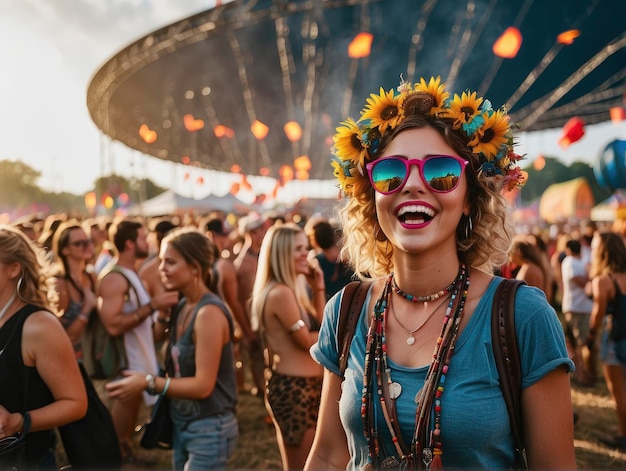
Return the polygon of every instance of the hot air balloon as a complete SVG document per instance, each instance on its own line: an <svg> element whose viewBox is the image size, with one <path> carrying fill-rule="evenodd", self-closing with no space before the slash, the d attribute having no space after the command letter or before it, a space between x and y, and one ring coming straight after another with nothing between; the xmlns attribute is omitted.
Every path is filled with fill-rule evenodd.
<svg viewBox="0 0 626 471"><path fill-rule="evenodd" d="M599 156L598 160L594 166L593 171L597 181L601 186L614 191L618 189L626 189L626 141L622 140L614 140L606 146Z"/></svg>

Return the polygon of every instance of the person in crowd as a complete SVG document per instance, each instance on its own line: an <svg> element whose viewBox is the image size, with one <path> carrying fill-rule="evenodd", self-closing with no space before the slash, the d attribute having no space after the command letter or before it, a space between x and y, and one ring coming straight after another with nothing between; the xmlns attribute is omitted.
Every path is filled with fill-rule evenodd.
<svg viewBox="0 0 626 471"><path fill-rule="evenodd" d="M196 229L180 228L169 233L162 241L159 269L166 289L182 295L171 325L167 372L167 377L157 377L148 369L131 369L123 372L125 378L108 383L107 389L111 397L124 401L136 396L143 391L153 395L160 394L170 397L170 415L174 424L173 449L173 470L191 470L225 469L227 461L233 453L238 437L238 426L235 411L237 400L233 346L234 325L228 310L220 298L209 290L214 259L214 248L210 240ZM166 327L162 325L160 335L164 334Z"/></svg>
<svg viewBox="0 0 626 471"><path fill-rule="evenodd" d="M103 325L111 336L123 336L128 369L157 375L159 370L153 333L153 324L165 324L168 320L158 317L154 323L153 314L157 311L164 310L176 305L178 301L178 292L172 291L159 293L151 298L135 269L139 261L145 259L148 255L147 230L140 222L129 219L122 219L111 228L111 239L117 252L111 263L100 273L97 286L98 306L98 314ZM121 400L113 400L109 407L119 439L124 462L141 466L146 464L132 451L132 436L141 402L142 394L138 394ZM143 395L144 402L148 407L154 404L155 398L147 394ZM94 382L100 386L108 380L100 380Z"/></svg>
<svg viewBox="0 0 626 471"><path fill-rule="evenodd" d="M593 302L587 344L589 348L593 348L596 336L600 334L599 358L602 366L602 371L609 391L615 403L618 422L618 432L616 436L604 438L603 443L626 453L626 294L626 246L620 236L612 232L596 232L591 242L591 264L590 273Z"/></svg>
<svg viewBox="0 0 626 471"><path fill-rule="evenodd" d="M528 241L526 236L522 234L514 238L509 251L509 258L511 263L519 267L515 276L516 279L525 281L528 285L537 287L542 290L547 298L547 293L550 292L550 281L544 265L536 247Z"/></svg>
<svg viewBox="0 0 626 471"><path fill-rule="evenodd" d="M0 440L26 433L25 457L26 461L25 469L43 469L56 470L54 428L81 419L87 411L87 396L71 343L62 326L48 308L44 269L46 264L37 257L38 250L25 235L13 227L2 225L0 229L0 379Z"/></svg>
<svg viewBox="0 0 626 471"><path fill-rule="evenodd" d="M158 269L160 263L159 254L161 244L165 235L177 227L172 221L165 219L155 223L153 228L148 235L149 254L146 260L144 260L138 270L139 275L151 296L155 295L166 290L162 282L160 273ZM161 313L165 318L167 315L167 311Z"/></svg>
<svg viewBox="0 0 626 471"><path fill-rule="evenodd" d="M249 318L245 307L241 302L237 277L237 270L232 260L222 255L228 248L230 244L230 231L226 231L224 222L219 216L210 216L203 224L205 233L213 242L215 249L214 275L212 279L212 290L222 298L230 310L236 323L235 347L235 355L237 363L237 383L239 391L243 391L245 387L243 364L240 357L241 336L245 337L246 345L258 345L258 334L252 330Z"/></svg>
<svg viewBox="0 0 626 471"><path fill-rule="evenodd" d="M81 226L77 221L69 221L61 224L55 234L52 245L53 250L56 255L55 268L52 274L54 287L48 293L54 311L61 321L73 344L78 358L82 357L81 341L86 327L92 315L97 315L97 298L95 294L96 278L94 272L87 272L87 264L93 256L93 243Z"/></svg>
<svg viewBox="0 0 626 471"><path fill-rule="evenodd" d="M261 333L268 360L269 379L266 388L265 403L275 425L277 439L284 471L302 469L311 446L315 432L320 402L323 368L310 357L309 349L316 340L326 300L323 274L316 259L308 260L308 240L303 230L293 222L272 226L267 232L261 248L252 297L252 312L254 324ZM309 289L302 282L302 276L307 280ZM313 293L312 299L308 296L309 291Z"/></svg>
<svg viewBox="0 0 626 471"><path fill-rule="evenodd" d="M553 304L557 310L562 310L561 306L563 293L563 282L562 278L561 265L566 255L565 250L567 241L572 239L572 236L568 233L559 233L556 237L554 251L550 257L550 264L555 285L553 299Z"/></svg>
<svg viewBox="0 0 626 471"><path fill-rule="evenodd" d="M438 77L412 84L403 82L398 90L371 94L358 122L350 119L343 122L335 136L332 163L342 191L348 200L340 212L345 239L343 246L358 278L373 279L351 342L347 368L342 376L336 334L342 294L335 295L327 304L318 340L310 352L326 368L317 431L305 469L369 469L514 468L515 454L510 422L493 355L491 328L493 297L502 279L491 272L505 261L512 231L506 219L506 203L500 191L523 183L526 177L517 166L510 126L505 109L493 110L489 101L468 90L451 98ZM567 354L563 331L557 315L540 289L521 285L515 299L515 329L520 342L522 420L530 469L576 469L569 373L575 367Z"/></svg>
<svg viewBox="0 0 626 471"><path fill-rule="evenodd" d="M587 268L585 262L581 256L581 246L580 241L572 239L566 242L566 255L561 265L563 285L562 307L564 318L566 339L570 350L570 355L574 360L576 367L574 377L579 384L590 385L595 381L595 370L593 366L595 358L595 348L587 349L586 344L589 332L589 323L593 302L587 295L585 288L589 280Z"/></svg>
<svg viewBox="0 0 626 471"><path fill-rule="evenodd" d="M541 263L542 271L546 278L544 282L546 297L552 306L555 307L555 299L554 301L556 283L553 274L547 250L547 246L543 238L538 234L532 233L528 235L527 239L534 247Z"/></svg>
<svg viewBox="0 0 626 471"><path fill-rule="evenodd" d="M45 218L43 229L37 240L38 246L47 252L46 260L50 262L54 261L56 255L53 250L53 239L56 231L62 223L67 220L67 216L64 214L52 214Z"/></svg>
<svg viewBox="0 0 626 471"><path fill-rule="evenodd" d="M341 258L341 250L338 241L339 238L335 229L327 220L322 220L313 226L311 233L311 240L313 247L319 248L319 253L313 256L317 260L324 275L327 299L329 299L349 282L350 283L353 273L347 264Z"/></svg>
<svg viewBox="0 0 626 471"><path fill-rule="evenodd" d="M252 212L239 219L239 232L244 236L243 245L234 262L237 273L238 294L240 303L245 308L248 325L244 326L246 320L242 319L241 329L246 332L251 322L250 306L250 300L257 270L259 253L263 239L271 222L258 213ZM254 385L251 389L251 393L262 398L264 387L264 364L263 351L257 337L243 335L241 342L241 350L244 369L249 367Z"/></svg>
<svg viewBox="0 0 626 471"><path fill-rule="evenodd" d="M93 244L93 251L92 258L88 261L88 265L90 265L95 272L95 264L100 254L103 250L108 239L108 234L105 222L103 219L95 218L88 218L83 220L81 224L86 234L91 240Z"/></svg>

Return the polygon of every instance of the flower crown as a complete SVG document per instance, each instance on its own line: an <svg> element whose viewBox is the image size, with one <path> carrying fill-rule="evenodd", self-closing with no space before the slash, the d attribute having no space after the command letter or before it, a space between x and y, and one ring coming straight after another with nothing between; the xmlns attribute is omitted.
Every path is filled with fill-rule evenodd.
<svg viewBox="0 0 626 471"><path fill-rule="evenodd" d="M395 93L393 89L387 92L381 87L379 93L370 95L358 121L348 118L340 124L334 137L331 162L342 193L348 197L354 196L355 184L365 178L365 164L374 158L383 137L388 136L407 116L416 114L449 120L453 129L461 132L467 137L467 147L480 160L479 174L496 177L503 181L503 187L508 190L525 185L527 174L515 163L524 157L513 152L514 141L506 109L494 110L489 100L477 96L476 92L465 91L460 96L456 93L452 100L440 78L431 77L428 83L422 77L415 85L403 81Z"/></svg>

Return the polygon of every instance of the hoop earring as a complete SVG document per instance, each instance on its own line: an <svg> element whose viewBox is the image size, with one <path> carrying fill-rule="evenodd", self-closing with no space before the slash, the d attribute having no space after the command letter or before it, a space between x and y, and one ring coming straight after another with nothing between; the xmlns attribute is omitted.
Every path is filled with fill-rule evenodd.
<svg viewBox="0 0 626 471"><path fill-rule="evenodd" d="M374 236L377 241L382 242L388 241L387 237L381 229L381 228L377 221L374 226Z"/></svg>
<svg viewBox="0 0 626 471"><path fill-rule="evenodd" d="M21 286L23 281L23 275L20 275L20 277L17 283L16 288L16 293L18 298L23 301L26 302L20 293Z"/></svg>
<svg viewBox="0 0 626 471"><path fill-rule="evenodd" d="M472 216L465 216L464 214L464 224L463 228L464 232L465 240L470 239L471 235L473 231L473 223L471 217Z"/></svg>

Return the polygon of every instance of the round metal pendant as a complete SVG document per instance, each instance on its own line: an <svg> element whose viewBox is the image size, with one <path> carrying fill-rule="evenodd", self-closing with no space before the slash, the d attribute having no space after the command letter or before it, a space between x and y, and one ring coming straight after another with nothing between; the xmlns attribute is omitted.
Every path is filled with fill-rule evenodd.
<svg viewBox="0 0 626 471"><path fill-rule="evenodd" d="M389 392L390 398L395 400L396 399L400 396L402 392L402 388L401 384L396 382L392 382L389 386Z"/></svg>
<svg viewBox="0 0 626 471"><path fill-rule="evenodd" d="M415 338L413 336L409 336L411 337L408 337L406 341L409 346L413 345L415 342Z"/></svg>

